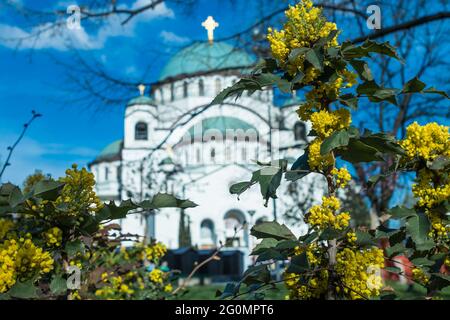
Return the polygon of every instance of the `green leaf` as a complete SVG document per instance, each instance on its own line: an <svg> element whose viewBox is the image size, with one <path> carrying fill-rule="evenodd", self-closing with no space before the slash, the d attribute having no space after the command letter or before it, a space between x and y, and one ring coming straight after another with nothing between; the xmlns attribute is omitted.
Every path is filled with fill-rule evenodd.
<svg viewBox="0 0 450 320"><path fill-rule="evenodd" d="M306 252L302 252L301 254L293 256L291 259L290 263L286 271L288 273L293 273L300 274L310 270L310 266L306 255Z"/></svg>
<svg viewBox="0 0 450 320"><path fill-rule="evenodd" d="M242 277L241 282L249 286L253 284L260 283L269 283L271 279L271 276L267 266L267 264L261 264L257 265L254 265L249 267L244 273Z"/></svg>
<svg viewBox="0 0 450 320"><path fill-rule="evenodd" d="M328 153L334 149L345 146L347 146L349 142L349 136L346 130L341 130L336 132L335 132L330 136L323 141L321 145L320 150L321 155L324 155Z"/></svg>
<svg viewBox="0 0 450 320"><path fill-rule="evenodd" d="M402 90L402 93L408 93L423 92L421 91L425 88L426 84L418 79L419 78L415 77L414 78L408 81L404 86Z"/></svg>
<svg viewBox="0 0 450 320"><path fill-rule="evenodd" d="M298 48L294 48L289 54L288 59L290 62L294 62L299 56L303 56L304 55L310 50L312 49L304 47L300 47Z"/></svg>
<svg viewBox="0 0 450 320"><path fill-rule="evenodd" d="M270 222L263 222L252 227L251 234L259 239L262 238L272 238L278 240L295 240L296 238L295 236L289 229L285 224L281 225L275 221Z"/></svg>
<svg viewBox="0 0 450 320"><path fill-rule="evenodd" d="M393 217L391 218L399 219L408 218L416 215L416 211L413 209L408 208L401 206L396 206L390 209L389 208L388 214L389 214Z"/></svg>
<svg viewBox="0 0 450 320"><path fill-rule="evenodd" d="M387 256L390 257L403 253L407 252L408 250L402 243L398 243L393 246L389 247L388 246L385 250Z"/></svg>
<svg viewBox="0 0 450 320"><path fill-rule="evenodd" d="M72 258L73 257L75 257L78 253L83 254L85 253L85 247L82 241L78 239L77 240L71 241L66 243L65 248L65 250L68 256Z"/></svg>
<svg viewBox="0 0 450 320"><path fill-rule="evenodd" d="M423 93L438 94L444 96L445 98L450 99L449 95L444 91L435 89L434 87L430 87L430 88L424 90Z"/></svg>
<svg viewBox="0 0 450 320"><path fill-rule="evenodd" d="M446 169L450 164L450 158L443 155L441 155L437 157L432 161L427 161L427 164L426 164L429 169L438 171L441 170Z"/></svg>
<svg viewBox="0 0 450 320"><path fill-rule="evenodd" d="M381 153L393 154L404 155L405 151L401 147L395 140L394 137L383 133L377 133L375 134L363 135L360 139L362 142L376 149Z"/></svg>
<svg viewBox="0 0 450 320"><path fill-rule="evenodd" d="M389 273L393 273L398 274L402 273L402 270L400 268L396 267L386 267L382 269L385 270L389 272Z"/></svg>
<svg viewBox="0 0 450 320"><path fill-rule="evenodd" d="M341 156L342 159L352 163L367 162L378 161L382 161L384 160L378 150L368 145L357 139L351 138L348 145L346 149L338 149L337 154Z"/></svg>
<svg viewBox="0 0 450 320"><path fill-rule="evenodd" d="M315 67L313 68L315 68L321 71L323 70L323 57L318 51L318 50L311 49L306 52L305 59Z"/></svg>
<svg viewBox="0 0 450 320"><path fill-rule="evenodd" d="M416 266L420 267L425 266L430 266L434 265L435 262L428 259L426 258L421 257L413 259L412 258L411 263L412 263Z"/></svg>
<svg viewBox="0 0 450 320"><path fill-rule="evenodd" d="M320 240L330 240L340 238L342 237L342 232L337 230L333 228L327 228L320 234L319 239Z"/></svg>
<svg viewBox="0 0 450 320"><path fill-rule="evenodd" d="M54 275L50 284L50 289L53 295L60 295L67 292L67 283L66 279L65 279L59 275Z"/></svg>
<svg viewBox="0 0 450 320"><path fill-rule="evenodd" d="M394 58L400 61L403 61L398 55L394 47L388 42L380 43L370 40L366 40L361 46L357 46L349 42L344 42L342 45L341 50L345 59L352 59L356 58L369 57L371 53L376 53L386 55L390 57Z"/></svg>
<svg viewBox="0 0 450 320"><path fill-rule="evenodd" d="M27 280L29 281L23 282L17 281L15 284L8 292L9 295L14 298L25 299L29 299L38 298L37 288L34 285L34 281L32 280Z"/></svg>
<svg viewBox="0 0 450 320"><path fill-rule="evenodd" d="M127 201L123 201L117 206L114 201L108 202L110 203L105 203L102 209L97 213L96 217L99 222L104 220L125 218L129 211L130 211L135 209L139 207L130 200L125 200Z"/></svg>
<svg viewBox="0 0 450 320"><path fill-rule="evenodd" d="M374 238L367 232L365 232L358 230L355 231L357 237L356 244L360 246L370 246L375 245L375 243Z"/></svg>
<svg viewBox="0 0 450 320"><path fill-rule="evenodd" d="M263 240L255 246L251 253L251 255L256 255L260 254L266 250L267 249L276 247L279 241L273 238L263 238Z"/></svg>
<svg viewBox="0 0 450 320"><path fill-rule="evenodd" d="M241 182L231 185L229 191L231 194L235 194L240 195L251 187L253 183L249 181L243 181L245 182Z"/></svg>
<svg viewBox="0 0 450 320"><path fill-rule="evenodd" d="M272 260L284 260L285 258L285 256L279 251L273 248L268 248L264 250L258 255L258 256L256 261L258 262Z"/></svg>
<svg viewBox="0 0 450 320"><path fill-rule="evenodd" d="M360 77L360 78L364 80L371 81L373 80L373 76L371 71L368 65L365 61L359 60L350 60L350 63L352 66L356 71Z"/></svg>
<svg viewBox="0 0 450 320"><path fill-rule="evenodd" d="M13 208L23 203L26 199L19 188L18 187L14 187L9 195L9 205Z"/></svg>
<svg viewBox="0 0 450 320"><path fill-rule="evenodd" d="M179 199L174 196L170 194L162 193L158 193L150 200L144 201L137 206L147 209L173 208L183 208L183 209L196 207L198 205L191 201L183 199Z"/></svg>
<svg viewBox="0 0 450 320"><path fill-rule="evenodd" d="M54 201L59 195L60 190L64 187L64 183L52 180L42 180L38 182L37 182L35 186L33 188L33 196L41 198L45 200L47 200Z"/></svg>
<svg viewBox="0 0 450 320"><path fill-rule="evenodd" d="M427 237L430 227L430 223L427 217L422 213L421 213L408 217L406 221L406 231L410 234L412 239L416 245L425 243L428 239Z"/></svg>
<svg viewBox="0 0 450 320"><path fill-rule="evenodd" d="M346 94L339 96L338 101L339 99L339 102L346 106L347 106L355 110L358 108L358 98L356 97L352 94Z"/></svg>

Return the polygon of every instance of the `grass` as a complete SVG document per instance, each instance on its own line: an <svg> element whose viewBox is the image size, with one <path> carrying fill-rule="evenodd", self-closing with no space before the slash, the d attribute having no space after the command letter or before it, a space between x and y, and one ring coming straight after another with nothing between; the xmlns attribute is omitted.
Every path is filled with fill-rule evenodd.
<svg viewBox="0 0 450 320"><path fill-rule="evenodd" d="M225 284L210 284L212 285L196 286L188 287L188 291L184 295L180 296L180 300L216 300L216 291L218 290L223 291L225 287ZM283 284L277 284L275 289L269 288L261 291L265 293L265 300L283 300L287 292ZM243 292L246 290L244 285Z"/></svg>

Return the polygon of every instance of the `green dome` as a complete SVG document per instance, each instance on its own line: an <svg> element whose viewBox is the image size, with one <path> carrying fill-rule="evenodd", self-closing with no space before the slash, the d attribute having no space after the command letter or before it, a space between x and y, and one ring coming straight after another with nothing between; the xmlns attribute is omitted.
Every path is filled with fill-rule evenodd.
<svg viewBox="0 0 450 320"><path fill-rule="evenodd" d="M226 134L226 130L236 130L241 129L245 131L250 129L257 131L255 127L244 121L240 119L234 117L222 116L214 117L203 119L201 124L202 134L203 134L208 130L212 129L220 131L223 136L227 135ZM194 129L197 125L195 125L188 130L191 137L196 133Z"/></svg>
<svg viewBox="0 0 450 320"><path fill-rule="evenodd" d="M127 104L127 106L138 105L154 105L155 103L153 99L147 96L139 96L130 100Z"/></svg>
<svg viewBox="0 0 450 320"><path fill-rule="evenodd" d="M104 148L96 158L93 163L105 161L119 160L121 157L121 152L123 144L123 140L118 140L111 143Z"/></svg>
<svg viewBox="0 0 450 320"><path fill-rule="evenodd" d="M195 43L175 54L166 65L161 72L159 80L161 81L174 76L192 74L199 72L205 72L213 70L243 67L247 67L253 64L255 59L243 51L233 47L223 42L216 42L212 44L206 43Z"/></svg>

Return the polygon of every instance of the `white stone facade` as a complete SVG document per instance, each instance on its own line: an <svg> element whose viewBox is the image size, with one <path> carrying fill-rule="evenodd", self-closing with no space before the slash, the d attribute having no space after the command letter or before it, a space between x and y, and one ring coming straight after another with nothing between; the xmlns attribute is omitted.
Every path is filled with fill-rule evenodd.
<svg viewBox="0 0 450 320"><path fill-rule="evenodd" d="M219 70L203 75L182 76L156 84L152 89L153 100L145 96L133 99L126 108L124 120L124 140L108 147L90 166L98 182L95 190L103 200L118 200L132 198L137 201L146 199L157 192L167 192L196 202L199 207L187 209L185 213L189 219L192 244L200 248L215 247L221 242L248 252L255 244L255 239L249 235L249 228L258 221L274 219L274 207L271 200L266 208L257 184L240 196L240 200L229 192L229 188L233 183L249 180L253 171L259 169L254 160L266 162L271 160L268 145L272 143L272 159L287 158L294 160L300 156L309 130L309 124L299 123L295 113L296 105L281 108L274 105L272 91L256 92L249 97L246 93L237 101L233 98L220 105L208 106L217 93L238 80L237 73ZM145 230L153 237L165 243L170 248L177 248L181 209L160 209L146 221L139 215L131 215L121 222L123 231L143 235ZM302 199L282 199L277 200L276 207L277 220L283 222L283 214L287 207ZM283 181L277 195L283 195L288 185L288 181ZM318 199L322 196L323 190L319 188L313 195ZM295 229L298 234L304 232L305 226L299 225ZM319 177L310 174L306 179L310 181ZM235 227L240 230L233 240ZM249 224L246 228L241 228L245 221ZM293 131L297 125L297 134Z"/></svg>

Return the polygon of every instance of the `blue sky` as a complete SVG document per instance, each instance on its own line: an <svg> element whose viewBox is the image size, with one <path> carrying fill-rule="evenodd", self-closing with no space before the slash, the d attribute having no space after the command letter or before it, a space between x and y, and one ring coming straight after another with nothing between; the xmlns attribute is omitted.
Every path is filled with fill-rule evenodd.
<svg viewBox="0 0 450 320"><path fill-rule="evenodd" d="M55 63L52 56L70 63L71 49L64 49L62 37L40 40L35 50L28 49L29 43L17 49L10 41L0 42L0 162L6 158L6 147L12 143L31 114L32 108L43 114L30 128L11 160L12 165L5 173L3 180L21 183L25 177L37 168L58 177L72 163L87 164L109 142L122 138L123 132L123 106L98 112L94 109L82 109L65 104L63 94L64 84L62 84L64 69ZM157 80L160 71L168 56L165 52L174 52L180 47L193 40L206 40L206 32L200 25L208 15L213 15L221 25L216 31L216 37L225 36L238 30L253 21L244 21L224 12L248 11L248 5L243 2L237 7L228 7L217 1L204 1L192 9L167 5L158 7L155 12L138 16L124 27L120 27L120 22L112 19L103 26L88 24L85 29L89 39L80 36L93 49L84 49L80 43L79 51L89 60L91 56L99 61L114 74L133 81L144 80L148 82ZM2 12L0 16L0 38L8 38L12 33L31 32L31 28L24 19ZM23 1L27 5L33 6L37 9L66 9L66 3L55 4L53 1ZM144 74L139 71L148 65L149 61L155 61L151 66L150 71ZM130 7L147 1L138 0L129 2ZM78 45L75 40L71 45Z"/></svg>
<svg viewBox="0 0 450 320"><path fill-rule="evenodd" d="M0 162L6 158L6 147L12 143L31 114L33 108L44 115L34 123L14 154L3 180L21 183L25 177L36 169L59 177L73 162L84 165L93 159L104 146L113 141L122 138L124 106L108 108L98 112L94 108L86 109L65 103L64 68L54 62L54 58L77 67L71 57L74 49L67 49L63 36L50 37L45 35L35 43L26 42L17 48L6 38L16 35L26 35L33 30L34 24L5 10L0 11ZM221 24L214 34L219 38L227 36L250 26L261 16L285 6L285 2L273 2L264 7L256 6L257 1L234 1L233 5L228 1L202 0L194 7L183 7L170 2L160 6L154 11L137 16L122 28L117 17L106 20L103 24L87 22L79 33L69 35L72 43L87 61L91 59L97 61L112 74L126 80L151 82L157 80L160 71L172 52L193 40L206 40L206 33L200 24L210 14ZM19 0L24 4L40 10L65 10L70 1L43 1ZM147 2L147 0L130 0L126 6L131 8ZM344 33L341 38L347 38L350 33ZM132 95L123 99L132 99Z"/></svg>

